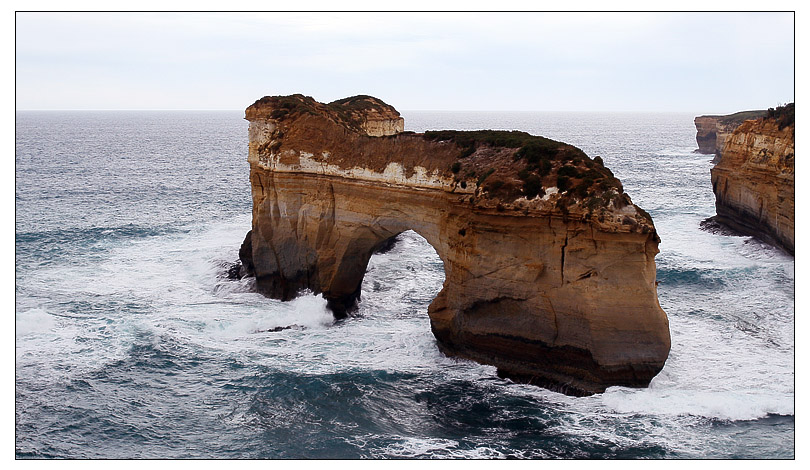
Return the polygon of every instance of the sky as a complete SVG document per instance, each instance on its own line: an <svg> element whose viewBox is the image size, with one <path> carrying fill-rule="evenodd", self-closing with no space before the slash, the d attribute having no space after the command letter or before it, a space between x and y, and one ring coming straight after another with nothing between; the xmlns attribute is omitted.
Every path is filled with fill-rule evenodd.
<svg viewBox="0 0 810 470"><path fill-rule="evenodd" d="M401 110L591 111L690 112L696 114L723 114L750 109L763 109L794 100L794 13L616 13L283 13L142 13L16 12L15 82L16 109L137 109L242 110L263 96L302 93L324 103L357 94L373 95Z"/></svg>

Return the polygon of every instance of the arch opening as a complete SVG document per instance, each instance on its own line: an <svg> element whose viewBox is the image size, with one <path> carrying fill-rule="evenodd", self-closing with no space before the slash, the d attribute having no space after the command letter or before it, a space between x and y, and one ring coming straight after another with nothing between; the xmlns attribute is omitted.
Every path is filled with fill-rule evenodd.
<svg viewBox="0 0 810 470"><path fill-rule="evenodd" d="M445 281L444 263L433 246L423 237L413 230L406 230L381 242L368 261L357 305L359 315L374 315L381 311L394 312L398 315L409 316L416 314L425 315L429 305L442 289Z"/></svg>
<svg viewBox="0 0 810 470"><path fill-rule="evenodd" d="M403 311L412 312L416 309L424 311L442 289L445 279L444 262L433 245L415 230L407 229L390 234L378 235L377 239L366 240L360 239L350 244L340 260L330 289L324 293L329 308L337 320L356 314L363 315L373 310Z"/></svg>

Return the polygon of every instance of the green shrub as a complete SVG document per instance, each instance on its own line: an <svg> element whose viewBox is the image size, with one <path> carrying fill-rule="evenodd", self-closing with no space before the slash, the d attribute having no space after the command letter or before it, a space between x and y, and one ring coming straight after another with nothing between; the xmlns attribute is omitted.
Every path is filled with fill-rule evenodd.
<svg viewBox="0 0 810 470"><path fill-rule="evenodd" d="M524 183L523 189L525 195L527 199L531 199L539 195L541 197L545 195L545 192L543 187L541 178L537 176L532 174L527 177Z"/></svg>
<svg viewBox="0 0 810 470"><path fill-rule="evenodd" d="M276 108L271 112L270 117L272 119L280 119L286 116L289 112L289 110L284 108Z"/></svg>
<svg viewBox="0 0 810 470"><path fill-rule="evenodd" d="M607 177L602 179L598 184L599 188L604 191L614 190L618 190L618 192L624 192L620 181L616 178L611 176L612 177Z"/></svg>
<svg viewBox="0 0 810 470"><path fill-rule="evenodd" d="M479 188L486 179L488 177L495 171L493 168L489 168L484 174L479 177L477 181L477 186L478 184Z"/></svg>
<svg viewBox="0 0 810 470"><path fill-rule="evenodd" d="M578 158L584 156L584 153L579 149L575 147L570 146L566 146L558 156L564 161L574 161Z"/></svg>
<svg viewBox="0 0 810 470"><path fill-rule="evenodd" d="M578 169L573 166L569 165L565 165L558 169L558 175L572 177L579 177L580 173Z"/></svg>
<svg viewBox="0 0 810 470"><path fill-rule="evenodd" d="M779 130L781 130L788 126L795 124L795 103L788 103L788 104L774 108L769 108L767 112L768 118L774 119L777 121Z"/></svg>
<svg viewBox="0 0 810 470"><path fill-rule="evenodd" d="M583 181L574 188L574 194L581 199L583 199L588 196L589 192L589 185Z"/></svg>
<svg viewBox="0 0 810 470"><path fill-rule="evenodd" d="M270 114L270 119L282 119L297 113L302 113L315 114L316 104L317 104L313 98L299 94L285 96L266 96L256 102L259 103L269 104L273 109Z"/></svg>
<svg viewBox="0 0 810 470"><path fill-rule="evenodd" d="M556 186L560 192L566 191L570 186L571 181L569 177L562 175L558 175L557 178L557 182Z"/></svg>
<svg viewBox="0 0 810 470"><path fill-rule="evenodd" d="M552 166L551 162L548 160L542 160L539 165L538 173L542 176L546 176L547 175L551 172Z"/></svg>
<svg viewBox="0 0 810 470"><path fill-rule="evenodd" d="M433 141L451 141L455 143L460 147L468 147L476 145L487 145L495 147L518 148L522 146L527 142L538 139L549 140L542 137L534 136L521 131L483 130L469 131L447 130L439 130L437 131L426 131L423 135L425 139Z"/></svg>
<svg viewBox="0 0 810 470"><path fill-rule="evenodd" d="M540 140L528 142L519 149L515 154L515 160L525 159L530 163L538 163L543 160L548 160L554 158L557 153L560 143L549 139L539 138Z"/></svg>
<svg viewBox="0 0 810 470"><path fill-rule="evenodd" d="M459 155L458 156L459 159L462 159L468 157L474 153L476 149L475 145L470 145L470 146L463 148Z"/></svg>
<svg viewBox="0 0 810 470"><path fill-rule="evenodd" d="M581 177L586 178L588 178L592 180L597 180L602 178L604 176L598 170L594 169L588 169L583 174L582 172Z"/></svg>
<svg viewBox="0 0 810 470"><path fill-rule="evenodd" d="M585 206L588 210L592 211L601 207L605 206L604 200L600 197L589 197L585 202Z"/></svg>

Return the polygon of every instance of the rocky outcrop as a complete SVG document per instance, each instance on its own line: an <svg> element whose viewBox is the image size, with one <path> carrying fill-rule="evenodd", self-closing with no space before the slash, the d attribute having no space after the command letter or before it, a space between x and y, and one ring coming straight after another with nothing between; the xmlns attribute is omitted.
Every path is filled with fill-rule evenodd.
<svg viewBox="0 0 810 470"><path fill-rule="evenodd" d="M746 120L751 119L756 119L764 116L767 112L763 110L757 110L755 111L745 111L736 113L729 115L712 115L700 116L695 118L695 125L697 129L696 139L699 153L716 155L715 163L721 158L723 149L728 138L739 125Z"/></svg>
<svg viewBox="0 0 810 470"><path fill-rule="evenodd" d="M715 154L717 151L717 139L718 123L716 117L708 116L700 116L695 118L695 125L697 129L696 139L698 146L698 152L705 154Z"/></svg>
<svg viewBox="0 0 810 470"><path fill-rule="evenodd" d="M497 366L500 375L577 395L597 393L612 385L646 386L663 366L671 346L667 319L657 300L655 261L659 240L650 216L634 204L599 158L591 159L575 147L521 132L475 131L403 132L397 111L373 97L357 97L325 105L302 95L263 98L246 109L250 137L249 156L253 204L251 260L260 292L287 301L304 289L323 294L336 316L347 315L360 297L360 287L371 255L402 231L415 230L433 246L444 264L446 282L428 309L432 330L442 352ZM383 124L362 125L365 113Z"/></svg>
<svg viewBox="0 0 810 470"><path fill-rule="evenodd" d="M789 110L782 108L772 111L770 117L746 121L736 129L726 142L721 159L711 171L711 178L716 201L717 215L714 220L742 233L754 236L784 249L790 254L794 254L794 217L795 213L794 178L795 127L792 116L792 103Z"/></svg>

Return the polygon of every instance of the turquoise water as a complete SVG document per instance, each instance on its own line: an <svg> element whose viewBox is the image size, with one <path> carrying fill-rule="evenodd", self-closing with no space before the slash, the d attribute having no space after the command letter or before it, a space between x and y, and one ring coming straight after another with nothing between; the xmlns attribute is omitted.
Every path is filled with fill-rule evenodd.
<svg viewBox="0 0 810 470"><path fill-rule="evenodd" d="M714 214L709 156L696 154L692 114L478 113L403 112L407 129L518 129L574 144L593 157L600 154L634 200L652 215L662 240L657 260L660 302L670 319L672 350L666 365L647 390L612 387L600 395L578 399L497 378L494 368L443 356L436 347L425 310L444 280L442 263L431 247L414 232L406 232L392 251L371 258L358 315L335 323L319 296L306 295L286 304L252 293L250 280L230 281L224 275L250 225L251 204L247 162L247 123L240 112L18 112L16 127L16 457L29 458L793 458L794 454L794 260L748 237L721 236L699 230L699 222Z"/></svg>

